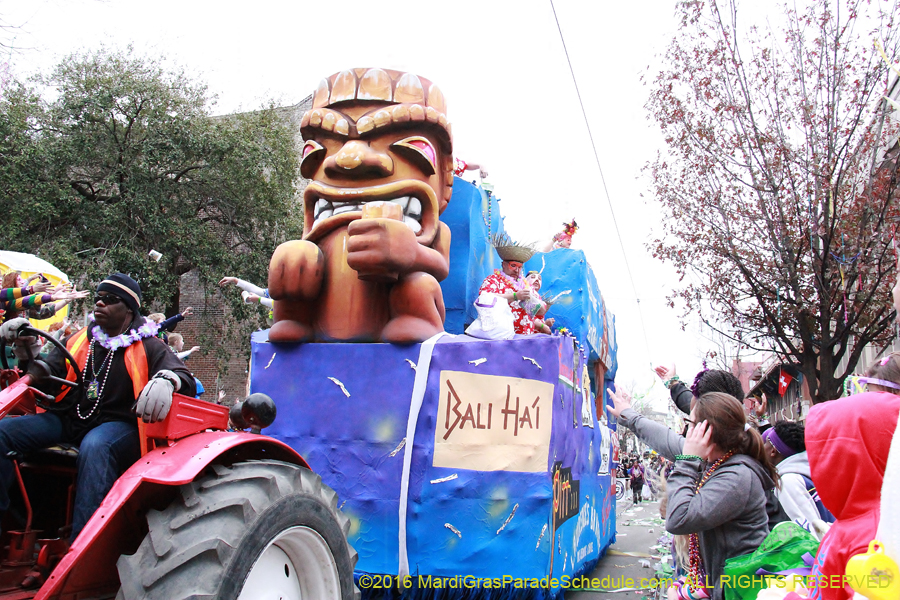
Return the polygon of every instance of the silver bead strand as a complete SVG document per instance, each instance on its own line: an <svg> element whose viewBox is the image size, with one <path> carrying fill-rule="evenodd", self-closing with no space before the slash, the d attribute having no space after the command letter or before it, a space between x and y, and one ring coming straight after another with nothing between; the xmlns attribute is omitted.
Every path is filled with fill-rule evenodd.
<svg viewBox="0 0 900 600"><path fill-rule="evenodd" d="M107 370L103 376L103 380L98 386L97 397L92 408L87 415L82 415L80 406L80 402L76 404L76 414L82 420L87 420L93 415L99 406L111 368L111 359L116 350L109 350L109 351L101 366L99 373L94 370L95 361L94 360L94 342L92 339L90 349L89 362L91 366L91 371L95 381L99 374L103 374L104 366Z"/></svg>

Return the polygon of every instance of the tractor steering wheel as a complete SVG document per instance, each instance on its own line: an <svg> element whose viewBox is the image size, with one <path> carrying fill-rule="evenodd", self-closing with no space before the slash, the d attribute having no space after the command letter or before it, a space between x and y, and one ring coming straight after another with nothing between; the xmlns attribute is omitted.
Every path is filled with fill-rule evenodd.
<svg viewBox="0 0 900 600"><path fill-rule="evenodd" d="M31 336L43 338L56 347L62 354L65 360L72 368L77 379L73 382L50 374L49 370L42 361L37 361L31 354L31 349L27 348L30 366L40 371L34 375L41 380L49 380L69 388L69 400L64 404L56 401L54 396L42 392L32 387L30 388L34 394L37 405L46 410L56 412L64 412L70 409L80 398L84 389L83 374L72 354L67 349L64 344L48 333L28 325L24 325L18 329L18 336ZM0 338L0 365L5 369L9 369L6 353L7 342L5 338Z"/></svg>

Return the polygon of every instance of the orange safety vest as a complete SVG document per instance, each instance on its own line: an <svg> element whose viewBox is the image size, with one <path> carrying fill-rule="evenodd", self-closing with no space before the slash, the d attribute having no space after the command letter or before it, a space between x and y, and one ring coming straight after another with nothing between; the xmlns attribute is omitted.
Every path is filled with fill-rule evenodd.
<svg viewBox="0 0 900 600"><path fill-rule="evenodd" d="M129 345L125 350L125 366L133 384L134 396L136 400L149 380L149 371L147 358L143 346L142 339ZM82 371L85 369L90 345L87 340L88 327L84 327L79 333L74 335L68 340L66 347L73 356ZM77 380L73 366L66 360L67 371L66 380L73 382ZM65 387L57 397L57 401L62 400L71 388Z"/></svg>

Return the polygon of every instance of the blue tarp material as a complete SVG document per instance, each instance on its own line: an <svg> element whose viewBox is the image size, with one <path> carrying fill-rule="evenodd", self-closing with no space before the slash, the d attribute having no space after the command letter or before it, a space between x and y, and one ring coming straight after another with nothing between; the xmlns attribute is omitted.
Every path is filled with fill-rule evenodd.
<svg viewBox="0 0 900 600"><path fill-rule="evenodd" d="M463 336L446 336L435 345L413 441L405 439L420 345L356 344L270 344L263 330L252 335L251 391L269 394L278 406L278 418L265 432L295 448L336 492L352 524L348 540L359 553L358 573L397 574L399 557L399 504L403 458L407 445L412 453L407 514L408 561L411 574L436 577L536 578L572 576L593 565L613 540L615 529L615 472L609 430L598 421L592 395L585 404L582 388L585 357L570 337L536 335L492 343ZM508 584L503 590L483 590L468 597L498 598L516 594ZM559 589L534 592L551 598ZM471 436L463 445L452 446L462 435Z"/></svg>
<svg viewBox="0 0 900 600"><path fill-rule="evenodd" d="M482 281L496 269L500 269L501 261L489 241L491 234L503 232L503 223L496 196L489 196L481 189L457 177L454 182L452 199L440 219L451 228L450 274L441 284L446 311L445 331L455 334L464 333L465 327L477 318L474 304Z"/></svg>
<svg viewBox="0 0 900 600"><path fill-rule="evenodd" d="M606 378L614 379L617 367L614 314L608 309L601 295L596 277L582 250L558 249L550 252L535 254L524 266L524 271L538 271L542 273L542 283L541 296L546 299L557 298L545 317L555 317L554 330L560 327L566 327L589 352L589 363L600 360L606 368Z"/></svg>

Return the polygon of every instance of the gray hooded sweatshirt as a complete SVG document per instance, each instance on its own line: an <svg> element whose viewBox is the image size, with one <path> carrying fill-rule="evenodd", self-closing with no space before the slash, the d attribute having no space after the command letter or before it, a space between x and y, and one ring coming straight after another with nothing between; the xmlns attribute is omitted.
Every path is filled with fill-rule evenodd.
<svg viewBox="0 0 900 600"><path fill-rule="evenodd" d="M757 549L768 535L767 492L775 484L757 460L747 455L737 454L722 463L710 476L699 492L694 491L709 465L699 460L678 460L668 478L668 510L665 529L674 534L698 533L701 557L706 571L708 585L713 587L712 600L721 600L725 597L720 582L726 559L751 553Z"/></svg>
<svg viewBox="0 0 900 600"><path fill-rule="evenodd" d="M781 488L778 492L778 498L788 517L802 525L813 522L821 518L814 500L808 491L803 476L811 479L809 462L807 453L805 451L793 455L783 460L776 466L781 482Z"/></svg>
<svg viewBox="0 0 900 600"><path fill-rule="evenodd" d="M775 494L775 484L757 460L745 455L735 455L723 463L704 485L700 494L694 494L695 485L709 465L697 460L675 460L675 456L682 453L685 439L669 428L638 413L632 409L624 409L618 419L618 424L632 430L640 440L668 459L675 462L667 481L668 509L665 529L674 534L699 533L701 553L710 585L715 586L712 600L723 600L723 590L717 584L723 572L725 559L756 551L774 524L787 519Z"/></svg>

